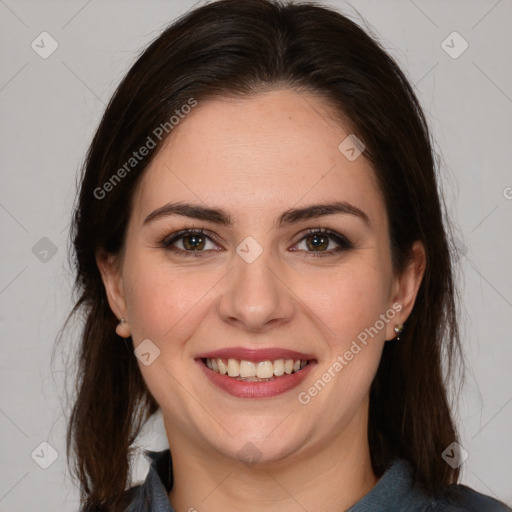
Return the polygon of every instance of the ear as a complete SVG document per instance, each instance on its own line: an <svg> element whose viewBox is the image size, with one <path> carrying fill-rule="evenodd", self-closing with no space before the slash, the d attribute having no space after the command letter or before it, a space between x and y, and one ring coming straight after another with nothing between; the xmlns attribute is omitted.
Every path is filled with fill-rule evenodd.
<svg viewBox="0 0 512 512"><path fill-rule="evenodd" d="M393 339L396 335L393 329L396 323L405 323L413 308L424 274L426 266L426 256L424 247L422 242L418 240L413 243L411 251L411 260L402 273L396 277L393 285L392 302L394 304L398 303L402 307L395 317L393 321L388 323L387 339Z"/></svg>
<svg viewBox="0 0 512 512"><path fill-rule="evenodd" d="M99 250L96 255L96 262L101 274L103 283L105 287L108 301L111 309L115 316L119 319L126 317L126 305L122 275L118 256L107 252L103 250Z"/></svg>

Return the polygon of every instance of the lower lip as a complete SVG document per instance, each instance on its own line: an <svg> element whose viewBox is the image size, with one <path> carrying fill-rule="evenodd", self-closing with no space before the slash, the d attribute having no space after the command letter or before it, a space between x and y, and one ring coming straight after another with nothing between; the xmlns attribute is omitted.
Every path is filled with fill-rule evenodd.
<svg viewBox="0 0 512 512"><path fill-rule="evenodd" d="M199 365L206 376L211 382L224 391L234 396L244 398L270 398L284 393L296 387L306 378L315 362L311 361L301 370L296 373L288 374L278 377L273 380L264 382L248 382L240 380L215 372L207 367L202 360L196 360Z"/></svg>

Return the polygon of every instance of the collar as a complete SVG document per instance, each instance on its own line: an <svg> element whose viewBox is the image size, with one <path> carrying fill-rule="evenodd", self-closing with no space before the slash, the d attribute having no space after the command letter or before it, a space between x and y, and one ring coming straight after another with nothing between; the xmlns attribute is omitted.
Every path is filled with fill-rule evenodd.
<svg viewBox="0 0 512 512"><path fill-rule="evenodd" d="M130 503L125 512L175 512L169 500L168 494L172 487L173 480L172 463L170 449L166 449L161 451L144 450L143 455L150 464L148 473L144 482L132 488L128 492Z"/></svg>
<svg viewBox="0 0 512 512"><path fill-rule="evenodd" d="M376 484L373 489L346 512L395 512L399 510L416 510L418 506L429 504L430 500L424 495L418 487L413 485L412 469L409 463L403 459L395 459ZM173 474L170 448L162 451L147 450L143 452L150 465L146 479L143 484L130 489L132 500L127 512L175 512L169 500L168 496L173 484Z"/></svg>
<svg viewBox="0 0 512 512"><path fill-rule="evenodd" d="M406 460L397 458L391 464L371 490L353 506L346 511L349 512L391 512L419 510L419 507L428 505L431 502L418 486L414 485L412 468Z"/></svg>

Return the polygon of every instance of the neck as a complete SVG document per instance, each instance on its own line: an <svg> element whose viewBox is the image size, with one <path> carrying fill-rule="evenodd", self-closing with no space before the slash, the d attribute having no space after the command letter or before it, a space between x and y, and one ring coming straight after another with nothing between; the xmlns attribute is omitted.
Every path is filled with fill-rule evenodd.
<svg viewBox="0 0 512 512"><path fill-rule="evenodd" d="M325 512L338 512L350 508L375 486L377 479L372 468L365 428L361 429L359 424L357 429L346 429L342 434L323 442L323 446L313 445L279 461L264 462L248 467L239 461L202 452L193 448L194 444L174 435L170 436L173 464L174 484L169 494L170 500L177 512L208 510L214 512L233 510L282 512L302 510L321 510Z"/></svg>

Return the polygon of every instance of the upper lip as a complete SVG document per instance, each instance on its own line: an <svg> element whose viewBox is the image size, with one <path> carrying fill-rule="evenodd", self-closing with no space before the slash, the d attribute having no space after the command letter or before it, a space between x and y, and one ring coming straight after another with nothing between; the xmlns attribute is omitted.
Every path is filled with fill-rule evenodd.
<svg viewBox="0 0 512 512"><path fill-rule="evenodd" d="M203 353L197 356L198 359L213 359L218 358L227 359L231 358L234 359L252 361L256 362L269 360L288 359L313 360L314 358L311 354L307 354L291 350L279 348L265 348L255 349L239 347L233 347L231 348L225 348Z"/></svg>

